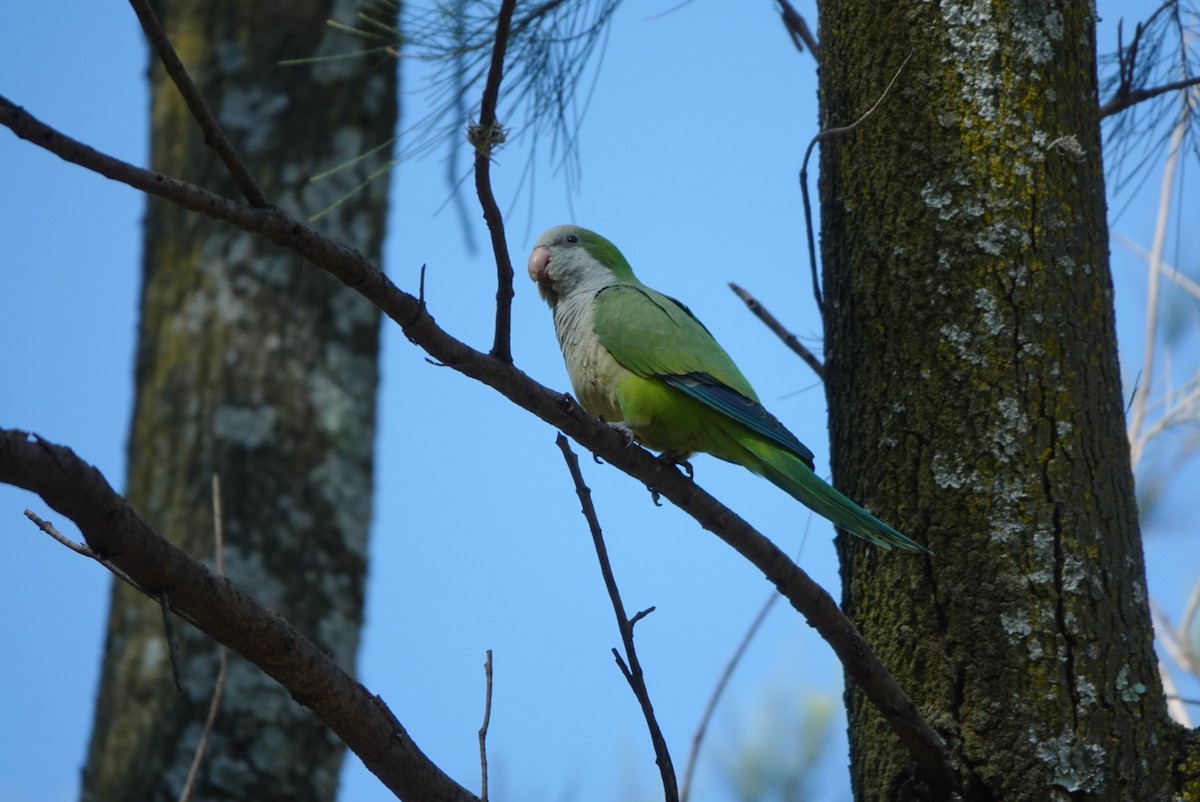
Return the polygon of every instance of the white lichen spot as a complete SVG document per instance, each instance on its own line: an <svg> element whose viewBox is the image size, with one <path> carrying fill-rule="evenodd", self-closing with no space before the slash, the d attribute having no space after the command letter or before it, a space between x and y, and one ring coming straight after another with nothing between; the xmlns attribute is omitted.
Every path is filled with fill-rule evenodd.
<svg viewBox="0 0 1200 802"><path fill-rule="evenodd" d="M139 682L149 683L160 678L167 662L167 654L165 646L165 641L161 638L151 638L143 642L136 668L135 675L139 678Z"/></svg>
<svg viewBox="0 0 1200 802"><path fill-rule="evenodd" d="M980 366L984 365L986 361L985 357L971 348L972 337L970 333L952 324L947 324L940 328L939 332L951 346L956 355L961 359L971 365Z"/></svg>
<svg viewBox="0 0 1200 802"><path fill-rule="evenodd" d="M1062 590L1066 593L1075 594L1079 592L1082 584L1087 578L1083 559L1075 553L1064 556L1062 567Z"/></svg>
<svg viewBox="0 0 1200 802"><path fill-rule="evenodd" d="M1095 685L1085 677L1081 675L1076 677L1076 685L1078 692L1081 706L1089 706L1096 704L1096 692Z"/></svg>
<svg viewBox="0 0 1200 802"><path fill-rule="evenodd" d="M1105 753L1102 746L1079 741L1072 732L1065 732L1056 738L1040 742L1032 733L1029 740L1036 745L1035 756L1047 765L1051 772L1052 782L1069 793L1098 793L1104 788L1104 776L1102 770L1105 763Z"/></svg>
<svg viewBox="0 0 1200 802"><path fill-rule="evenodd" d="M1011 456L1016 453L1027 436L1029 426L1027 417L1023 411L1019 402L1012 398L1003 398L997 401L996 407L998 415L997 426L992 438L997 447L997 455Z"/></svg>
<svg viewBox="0 0 1200 802"><path fill-rule="evenodd" d="M1138 604L1144 604L1146 601L1146 594L1144 585L1139 581L1136 580L1132 582L1131 589L1133 600ZM1106 542L1102 537L1098 542Z"/></svg>
<svg viewBox="0 0 1200 802"><path fill-rule="evenodd" d="M1121 699L1127 703L1135 703L1139 701L1140 697L1146 693L1146 686L1141 682L1129 682L1130 667L1126 664L1121 667L1118 673L1115 683L1115 687Z"/></svg>
<svg viewBox="0 0 1200 802"><path fill-rule="evenodd" d="M221 405L214 412L212 422L212 430L215 436L227 442L249 449L255 449L273 440L278 419L278 409L265 405L254 407L227 405Z"/></svg>
<svg viewBox="0 0 1200 802"><path fill-rule="evenodd" d="M1001 79L993 65L1000 46L991 3L986 0L974 0L967 4L943 4L941 8L950 50L943 59L948 63L953 63L959 69L964 103L974 111L977 118L992 121L998 117L995 100ZM968 128L974 121L968 117L962 122Z"/></svg>
<svg viewBox="0 0 1200 802"><path fill-rule="evenodd" d="M941 219L947 219L943 211L951 205L953 200L950 191L943 189L935 188L932 182L928 182L921 190L921 196L926 205L930 208L939 211Z"/></svg>
<svg viewBox="0 0 1200 802"><path fill-rule="evenodd" d="M1024 24L1014 25L1014 36L1022 54L1030 63L1039 65L1051 63L1054 59L1054 49L1052 41L1060 40L1062 35L1063 21L1060 13L1055 11L1046 15L1040 20L1029 20Z"/></svg>
<svg viewBox="0 0 1200 802"><path fill-rule="evenodd" d="M964 461L960 455L956 454L947 455L939 453L934 455L931 463L933 479L936 485L945 489L960 489L968 483L969 479L965 471Z"/></svg>
<svg viewBox="0 0 1200 802"><path fill-rule="evenodd" d="M1000 617L1001 628L1007 633L1018 638L1028 637L1033 631L1026 614L1022 611L1011 613L1002 613Z"/></svg>
<svg viewBox="0 0 1200 802"><path fill-rule="evenodd" d="M340 453L331 453L324 460L310 471L307 480L328 503L334 511L333 520L343 536L343 541L349 551L365 559L371 508L369 497L362 492L362 488L370 486L361 476L361 467L346 459Z"/></svg>
<svg viewBox="0 0 1200 802"><path fill-rule="evenodd" d="M340 286L332 291L328 301L328 305L335 328L341 335L350 335L357 327L370 326L379 313L376 307L355 291L348 287Z"/></svg>
<svg viewBox="0 0 1200 802"><path fill-rule="evenodd" d="M1036 639L1030 639L1027 643L1027 650L1030 661L1036 661L1041 660L1044 656L1044 649L1040 641Z"/></svg>
<svg viewBox="0 0 1200 802"><path fill-rule="evenodd" d="M976 307L982 313L980 318L985 330L989 335L994 336L1001 334L1005 328L1004 323L1000 315L997 301L994 295L988 290L984 288L978 288L975 292L975 301Z"/></svg>
<svg viewBox="0 0 1200 802"><path fill-rule="evenodd" d="M227 542L225 546L225 575L232 581L245 587L252 588L256 599L264 605L278 609L283 606L284 596L284 585L262 561L262 553L240 549L235 545Z"/></svg>
<svg viewBox="0 0 1200 802"><path fill-rule="evenodd" d="M227 129L240 132L239 147L244 153L259 153L272 139L275 129L273 118L288 107L290 100L285 93L269 93L257 86L231 87L221 99L219 119Z"/></svg>

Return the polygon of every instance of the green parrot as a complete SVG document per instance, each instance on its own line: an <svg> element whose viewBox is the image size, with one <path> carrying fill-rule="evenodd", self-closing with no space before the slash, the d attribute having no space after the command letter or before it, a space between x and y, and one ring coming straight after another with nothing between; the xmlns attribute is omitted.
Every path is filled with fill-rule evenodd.
<svg viewBox="0 0 1200 802"><path fill-rule="evenodd" d="M693 452L703 452L742 466L763 477L839 527L881 547L925 551L923 547L859 506L814 474L812 452L761 405L753 388L710 333L683 304L644 285L635 277L628 262L612 243L587 229L564 225L549 229L539 237L529 259L528 272L552 310L556 334L577 399L583 408L673 461L682 462Z"/></svg>

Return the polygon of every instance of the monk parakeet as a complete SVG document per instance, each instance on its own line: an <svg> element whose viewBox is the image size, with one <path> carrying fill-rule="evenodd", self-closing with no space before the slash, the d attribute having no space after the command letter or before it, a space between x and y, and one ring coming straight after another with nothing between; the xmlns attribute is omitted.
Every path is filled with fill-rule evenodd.
<svg viewBox="0 0 1200 802"><path fill-rule="evenodd" d="M837 491L813 472L813 453L761 405L755 392L729 356L685 305L642 284L616 246L602 237L578 226L557 226L541 234L527 263L529 274L552 309L556 333L578 401L586 411L626 430L643 445L680 462L693 452L703 452L740 465L765 478L841 528L886 549L925 550L920 546Z"/></svg>

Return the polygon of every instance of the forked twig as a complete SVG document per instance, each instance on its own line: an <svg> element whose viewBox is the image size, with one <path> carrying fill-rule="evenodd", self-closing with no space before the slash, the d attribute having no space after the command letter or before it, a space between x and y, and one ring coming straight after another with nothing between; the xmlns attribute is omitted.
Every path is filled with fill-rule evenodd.
<svg viewBox="0 0 1200 802"><path fill-rule="evenodd" d="M666 802L679 802L678 785L670 755L663 735L655 716L641 667L638 660L633 638L634 624L653 609L644 610L631 619L627 617L612 570L594 506L591 501L590 492L583 479L577 455L572 450L566 437L560 433L555 441L562 452L573 480L593 541L606 587L611 600L628 660L626 664L617 650L613 649L615 658L640 705L649 730L662 780Z"/></svg>

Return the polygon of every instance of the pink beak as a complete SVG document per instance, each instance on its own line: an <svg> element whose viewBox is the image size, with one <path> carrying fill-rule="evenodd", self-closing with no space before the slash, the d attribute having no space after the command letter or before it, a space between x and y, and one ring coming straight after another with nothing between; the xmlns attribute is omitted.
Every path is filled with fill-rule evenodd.
<svg viewBox="0 0 1200 802"><path fill-rule="evenodd" d="M547 278L547 271L551 256L550 251L544 247L538 247L533 250L530 256L528 264L528 272L531 279L540 284Z"/></svg>

